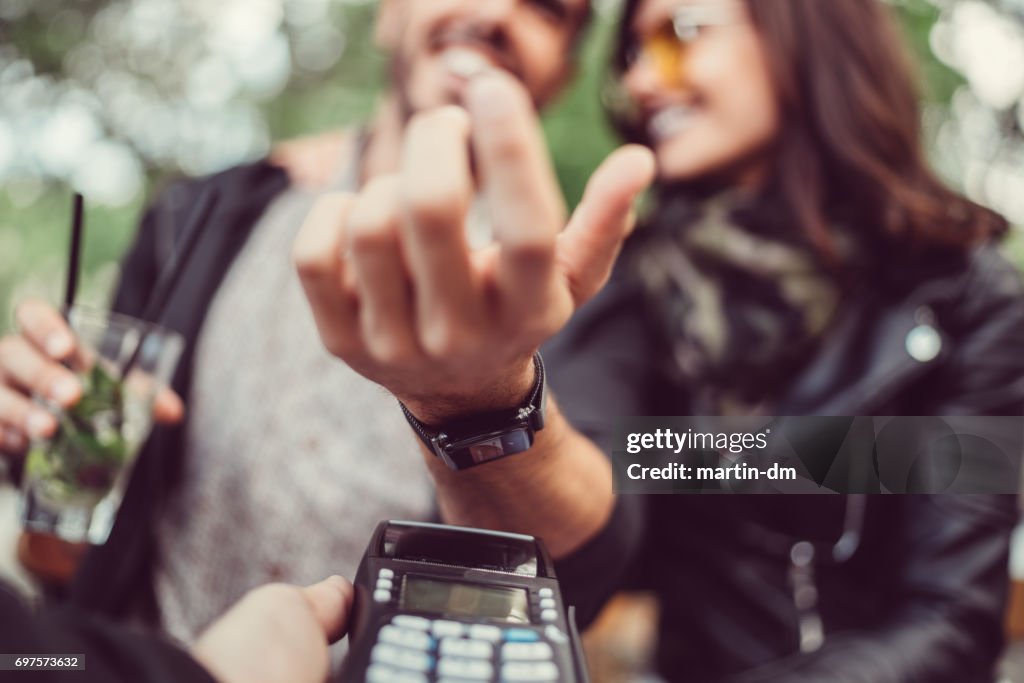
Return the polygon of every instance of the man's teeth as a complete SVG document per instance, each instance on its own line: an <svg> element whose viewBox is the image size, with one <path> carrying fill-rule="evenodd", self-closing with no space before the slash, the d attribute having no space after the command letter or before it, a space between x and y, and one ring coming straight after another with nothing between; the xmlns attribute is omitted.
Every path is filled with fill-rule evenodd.
<svg viewBox="0 0 1024 683"><path fill-rule="evenodd" d="M452 73L463 78L469 79L492 67L491 62L477 51L469 48L453 47L445 50L442 56L442 60L447 69Z"/></svg>
<svg viewBox="0 0 1024 683"><path fill-rule="evenodd" d="M692 108L683 106L673 106L662 109L652 116L648 123L649 134L657 141L668 139L680 133L690 126L695 116L695 112Z"/></svg>

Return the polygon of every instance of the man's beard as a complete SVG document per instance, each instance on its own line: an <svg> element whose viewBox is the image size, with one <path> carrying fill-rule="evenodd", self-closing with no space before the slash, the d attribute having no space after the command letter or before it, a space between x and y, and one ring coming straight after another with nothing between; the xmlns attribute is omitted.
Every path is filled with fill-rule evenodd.
<svg viewBox="0 0 1024 683"><path fill-rule="evenodd" d="M415 62L415 50L408 51L398 47L393 53L389 62L388 71L402 121L406 124L425 104L414 102L411 87ZM474 24L464 28L462 36L486 46L493 51L499 67L525 86L526 82L522 66L505 42L507 38ZM428 39L428 53L435 57L445 49L439 42L451 29L447 25L434 29ZM433 103L428 106L438 106L446 104L461 104L460 99L453 93L440 93L446 100ZM538 110L541 103L531 92L531 99ZM402 40L398 42L400 46L406 41Z"/></svg>

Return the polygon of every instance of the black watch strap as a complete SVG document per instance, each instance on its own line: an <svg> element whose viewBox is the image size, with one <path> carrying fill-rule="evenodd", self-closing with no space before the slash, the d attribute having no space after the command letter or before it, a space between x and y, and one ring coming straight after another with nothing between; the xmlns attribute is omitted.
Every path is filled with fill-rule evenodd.
<svg viewBox="0 0 1024 683"><path fill-rule="evenodd" d="M539 352L534 355L535 380L524 403L513 408L476 414L452 420L440 426L428 426L417 419L402 402L398 403L414 431L427 448L445 462L448 467L454 470L463 470L529 450L533 444L536 432L544 427L546 403L546 382L544 362Z"/></svg>

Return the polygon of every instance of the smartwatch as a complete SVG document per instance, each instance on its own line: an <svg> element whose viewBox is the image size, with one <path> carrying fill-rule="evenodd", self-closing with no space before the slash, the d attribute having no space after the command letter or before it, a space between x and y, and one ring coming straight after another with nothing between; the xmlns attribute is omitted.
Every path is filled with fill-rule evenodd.
<svg viewBox="0 0 1024 683"><path fill-rule="evenodd" d="M536 432L544 427L546 396L545 367L538 351L534 356L535 380L524 403L518 407L478 414L452 420L442 426L428 426L419 421L403 403L399 404L406 418L421 441L452 470L464 470L502 458L527 451L533 446Z"/></svg>

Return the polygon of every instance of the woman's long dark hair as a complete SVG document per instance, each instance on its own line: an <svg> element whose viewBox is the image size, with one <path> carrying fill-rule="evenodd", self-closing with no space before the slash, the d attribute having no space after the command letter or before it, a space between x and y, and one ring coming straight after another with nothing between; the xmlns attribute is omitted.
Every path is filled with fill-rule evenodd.
<svg viewBox="0 0 1024 683"><path fill-rule="evenodd" d="M769 192L783 203L808 239L827 257L836 257L836 247L828 226L837 219L831 212L839 210L858 227L874 228L879 234L915 245L964 249L1006 231L1008 223L999 215L972 202L946 187L929 167L922 147L921 114L915 76L892 16L879 0L745 0L761 41L779 104L783 129L774 146ZM633 44L632 23L642 0L627 0L613 62L613 76L623 75ZM643 142L643 133L616 119L620 132L635 141Z"/></svg>

